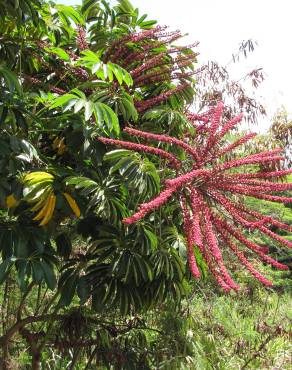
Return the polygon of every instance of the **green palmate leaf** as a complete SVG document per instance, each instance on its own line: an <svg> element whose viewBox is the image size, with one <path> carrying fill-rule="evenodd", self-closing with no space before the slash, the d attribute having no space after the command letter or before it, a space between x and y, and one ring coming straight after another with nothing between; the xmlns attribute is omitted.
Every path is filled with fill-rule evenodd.
<svg viewBox="0 0 292 370"><path fill-rule="evenodd" d="M84 108L86 104L86 100L81 99L77 101L74 105L74 112L75 114L79 112L82 108Z"/></svg>
<svg viewBox="0 0 292 370"><path fill-rule="evenodd" d="M103 5L105 9L105 13L108 15L111 14L111 7L110 7L108 2L105 0L101 0L101 2Z"/></svg>
<svg viewBox="0 0 292 370"><path fill-rule="evenodd" d="M91 72L101 79L104 80L109 80L111 83L115 77L121 86L123 82L128 86L132 86L133 82L131 75L123 68L116 64L109 62L107 64L103 63L98 55L90 50L82 51L82 57L78 60L77 64L85 67L91 69Z"/></svg>
<svg viewBox="0 0 292 370"><path fill-rule="evenodd" d="M138 25L144 21L148 16L149 15L145 14L141 16L137 21L137 25Z"/></svg>
<svg viewBox="0 0 292 370"><path fill-rule="evenodd" d="M63 306L68 306L71 302L75 294L78 282L78 276L74 273L72 273L67 280L66 280L61 288L61 293L60 304Z"/></svg>
<svg viewBox="0 0 292 370"><path fill-rule="evenodd" d="M94 7L98 7L99 8L98 0L83 0L82 4L81 13L84 14L90 11L90 9Z"/></svg>
<svg viewBox="0 0 292 370"><path fill-rule="evenodd" d="M72 245L71 240L67 234L68 233L62 233L58 235L55 240L57 248L57 251L59 255L64 257L67 258L69 257L72 251Z"/></svg>
<svg viewBox="0 0 292 370"><path fill-rule="evenodd" d="M43 270L44 278L45 281L49 289L53 290L55 288L56 284L56 277L54 271L53 266L48 263L49 262L44 261L43 260L41 265Z"/></svg>
<svg viewBox="0 0 292 370"><path fill-rule="evenodd" d="M88 100L83 92L77 89L73 89L71 93L65 94L59 97L55 98L50 106L50 109L54 109L58 107L63 107L63 110L66 111L73 108L76 115L80 110L84 108L84 116L86 121L90 120L93 116L97 125L101 130L107 133L113 132L117 135L119 134L120 130L118 118L114 111L106 104L99 102L95 102Z"/></svg>
<svg viewBox="0 0 292 370"><path fill-rule="evenodd" d="M145 228L144 228L143 232L144 231L148 246L148 249L152 249L152 250L156 249L158 245L158 241L157 237L152 231Z"/></svg>
<svg viewBox="0 0 292 370"><path fill-rule="evenodd" d="M111 133L112 131L116 134L119 135L120 131L119 122L117 117L113 110L108 106L105 104L98 102L93 104L93 114L94 114L97 125L102 129L107 128ZM106 123L106 126L103 124Z"/></svg>
<svg viewBox="0 0 292 370"><path fill-rule="evenodd" d="M17 272L17 278L20 289L23 290L25 287L26 283L25 281L27 269L27 265L28 265L27 261L23 260L17 260L15 263L16 268Z"/></svg>
<svg viewBox="0 0 292 370"><path fill-rule="evenodd" d="M95 64L98 63L102 62L101 61L98 55L92 51L90 50L85 50L87 51L82 51L81 54L82 55L79 59L77 64L86 66L91 67Z"/></svg>
<svg viewBox="0 0 292 370"><path fill-rule="evenodd" d="M80 300L80 303L83 304L88 300L90 293L86 280L86 277L82 276L81 276L78 281L77 286L77 293Z"/></svg>
<svg viewBox="0 0 292 370"><path fill-rule="evenodd" d="M127 99L122 99L120 103L124 108L125 114L123 114L126 121L127 120L132 119L135 121L137 121L138 117L138 114L136 109L133 103Z"/></svg>
<svg viewBox="0 0 292 370"><path fill-rule="evenodd" d="M85 106L85 119L86 121L89 120L92 115L92 114L94 110L94 103L90 101L86 101Z"/></svg>
<svg viewBox="0 0 292 370"><path fill-rule="evenodd" d="M57 6L56 4L56 9L58 10L58 14L61 19L69 26L70 26L72 20L75 24L84 24L84 20L81 14L71 6L67 6L58 4Z"/></svg>
<svg viewBox="0 0 292 370"><path fill-rule="evenodd" d="M80 98L84 100L86 100L86 96L84 92L76 88L75 88L70 91Z"/></svg>
<svg viewBox="0 0 292 370"><path fill-rule="evenodd" d="M1 77L3 78L6 85L11 93L12 93L16 92L20 94L22 93L22 89L18 79L14 72L13 72L8 68L5 66L0 64L0 79Z"/></svg>
<svg viewBox="0 0 292 370"><path fill-rule="evenodd" d="M109 161L117 159L120 159L122 157L127 157L127 156L132 154L133 152L129 150L123 149L118 149L106 153L104 157L104 160Z"/></svg>
<svg viewBox="0 0 292 370"><path fill-rule="evenodd" d="M194 253L197 263L198 267L199 267L201 272L202 272L203 277L206 277L208 272L208 267L198 247L196 245L194 249Z"/></svg>
<svg viewBox="0 0 292 370"><path fill-rule="evenodd" d="M66 185L73 185L76 190L82 189L81 190L80 194L83 196L91 196L95 193L95 198L100 190L100 185L96 182L88 178L84 177L69 177L71 178L66 178L65 181Z"/></svg>
<svg viewBox="0 0 292 370"><path fill-rule="evenodd" d="M86 177L77 176L75 177L69 177L64 180L65 184L68 185L75 185L77 189L78 188L86 187L91 186L96 186L98 185L97 182L96 182L91 179Z"/></svg>
<svg viewBox="0 0 292 370"><path fill-rule="evenodd" d="M42 265L42 262L35 260L31 261L32 275L33 279L36 283L40 283L43 279L44 277L44 273Z"/></svg>
<svg viewBox="0 0 292 370"><path fill-rule="evenodd" d="M130 14L134 12L134 8L132 4L131 5L130 1L126 0L118 0L119 6L119 7L122 11L126 13L130 13Z"/></svg>
<svg viewBox="0 0 292 370"><path fill-rule="evenodd" d="M50 106L50 109L54 109L58 107L64 106L66 104L71 100L74 99L74 100L76 99L76 95L72 94L65 94L61 96L56 98Z"/></svg>
<svg viewBox="0 0 292 370"><path fill-rule="evenodd" d="M133 101L132 97L124 91L122 91L115 99L114 107L115 111L116 112L120 115L122 115L125 121L134 120L132 121L137 121L138 117L138 114Z"/></svg>
<svg viewBox="0 0 292 370"><path fill-rule="evenodd" d="M4 123L8 114L8 107L6 106L1 105L0 108L0 127L3 126Z"/></svg>
<svg viewBox="0 0 292 370"><path fill-rule="evenodd" d="M131 75L124 69L116 64L109 62L108 64L107 62L107 67L108 71L110 70L114 74L118 81L120 85L124 82L128 85L126 86L130 86L134 83L133 82Z"/></svg>
<svg viewBox="0 0 292 370"><path fill-rule="evenodd" d="M0 284L2 284L5 280L6 277L9 272L12 265L11 259L5 259L0 265Z"/></svg>
<svg viewBox="0 0 292 370"><path fill-rule="evenodd" d="M63 60L68 62L70 61L70 57L66 52L64 49L56 47L49 47L51 48L46 48L44 49L51 53L55 54L61 58Z"/></svg>
<svg viewBox="0 0 292 370"><path fill-rule="evenodd" d="M111 71L112 70L109 70L108 66L104 64L100 67L102 67L102 70L98 71L97 74L99 76L104 80L110 79L108 80L112 81L113 79L113 75Z"/></svg>
<svg viewBox="0 0 292 370"><path fill-rule="evenodd" d="M151 20L149 21L143 21L141 22L140 20L139 24L140 28L145 29L149 29L153 28L154 25L158 23L157 22L156 20Z"/></svg>
<svg viewBox="0 0 292 370"><path fill-rule="evenodd" d="M182 135L185 129L193 133L196 131L190 121L186 118L185 114L180 110L179 106L177 110L167 106L163 106L161 107L156 107L147 111L143 116L143 120L144 120L148 123L144 125L149 126L153 130L163 130L166 126L170 132L177 135Z"/></svg>
<svg viewBox="0 0 292 370"><path fill-rule="evenodd" d="M114 163L110 169L110 174L114 174L118 171L122 177L123 181L133 188L137 189L139 193L144 195L148 194L156 194L159 188L160 180L155 167L153 163L146 158L142 158L142 156L136 153L125 150L115 150L105 155L104 158L107 161L111 161Z"/></svg>
<svg viewBox="0 0 292 370"><path fill-rule="evenodd" d="M95 63L92 65L92 73L95 74L101 69L102 65L103 64L99 61Z"/></svg>
<svg viewBox="0 0 292 370"><path fill-rule="evenodd" d="M23 189L23 199L28 202L33 202L42 198L45 199L49 193L52 189L52 181L48 180L49 181L43 181L30 186L25 186Z"/></svg>

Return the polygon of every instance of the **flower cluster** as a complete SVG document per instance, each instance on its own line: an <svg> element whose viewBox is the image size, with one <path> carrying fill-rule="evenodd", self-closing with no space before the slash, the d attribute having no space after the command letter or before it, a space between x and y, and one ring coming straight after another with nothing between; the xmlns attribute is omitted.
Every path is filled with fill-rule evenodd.
<svg viewBox="0 0 292 370"><path fill-rule="evenodd" d="M210 118L214 111L213 109L208 110L210 111L204 112L204 114L199 114L190 112L186 112L186 116L188 119L196 129L199 132L207 132L209 129L208 125L210 122Z"/></svg>
<svg viewBox="0 0 292 370"><path fill-rule="evenodd" d="M144 145L118 140L113 139L103 138L100 137L99 140L105 144L121 146L127 149L139 151L158 155L166 159L171 163L174 168L178 168L180 166L180 162L171 154L163 150Z"/></svg>
<svg viewBox="0 0 292 370"><path fill-rule="evenodd" d="M165 92L152 98L140 101L135 101L135 106L138 112L143 112L154 106L159 104L164 101L168 99L170 96L179 92L190 86L188 83L184 83L184 84L176 86L176 87Z"/></svg>
<svg viewBox="0 0 292 370"><path fill-rule="evenodd" d="M128 34L120 38L113 42L106 52L104 56L104 61L107 62L108 60L115 61L117 60L117 54L120 55L120 50L121 46L126 44L129 43L136 43L144 41L152 38L157 39L156 35L164 31L164 30L168 27L159 25L151 29L135 33Z"/></svg>
<svg viewBox="0 0 292 370"><path fill-rule="evenodd" d="M269 181L290 174L292 170L265 172L258 170L260 164L282 159L281 150L277 149L250 155L236 159L225 160L224 156L256 135L252 133L245 135L234 142L222 148L222 142L225 134L241 121L242 114L226 122L222 122L223 104L219 103L217 107L201 115L189 114L189 118L193 121L198 120L209 126L204 136L203 145L197 146L189 138L185 141L174 137L150 133L128 127L123 130L132 137L137 137L152 142L166 143L177 146L183 149L189 159L183 162L176 159L174 155L163 150L151 146L111 139L99 138L103 143L136 150L158 155L172 164L176 172L176 178L164 180L164 188L157 197L146 203L140 205L136 213L122 221L126 224L133 224L142 219L149 213L166 203L171 197L175 196L179 202L182 210L183 226L186 238L188 262L191 273L196 278L200 278L200 272L193 249L198 248L210 271L218 283L226 292L240 289L233 279L224 262L224 252L227 248L252 275L262 283L269 286L273 283L260 273L248 258L251 253L264 262L278 269L287 269L287 266L277 261L268 255L268 251L249 238L244 230L252 234L254 230L287 247L292 247L292 243L269 229L273 226L283 230L292 231L291 227L280 221L245 206L243 201L245 196L269 200L275 202L292 203L292 197L280 196L279 193L292 189L292 183L280 183ZM249 173L239 172L240 167L255 165L255 172ZM238 195L235 200L234 193Z"/></svg>
<svg viewBox="0 0 292 370"><path fill-rule="evenodd" d="M24 80L32 84L33 85L39 86L43 85L43 81L37 78L28 76L24 76ZM66 92L65 90L55 86L51 84L48 84L48 89L53 92L58 94L61 95L65 94Z"/></svg>
<svg viewBox="0 0 292 370"><path fill-rule="evenodd" d="M77 34L76 41L77 46L80 51L88 49L88 44L86 38L86 32L84 28L80 25L77 25L77 31L76 29Z"/></svg>
<svg viewBox="0 0 292 370"><path fill-rule="evenodd" d="M77 66L73 66L69 63L65 62L64 60L58 59L54 53L50 51L49 47L50 45L46 42L36 42L36 45L41 49L48 48L47 51L54 60L58 67L53 69L48 62L45 61L41 53L32 52L32 54L42 65L42 67L46 68L48 72L52 73L57 76L62 80L65 74L66 75L69 73L76 78L84 81L89 79L89 75L85 68ZM85 32L83 28L79 25L78 30L80 30L80 34L84 36L82 44L78 45L80 50L88 49L87 42L85 38ZM78 60L79 56L71 50L67 49L66 52L70 57L74 61ZM57 94L63 94L67 92L61 90L63 89L54 88L50 89ZM79 38L77 38L78 43L81 39L78 41ZM42 84L41 80L39 84Z"/></svg>
<svg viewBox="0 0 292 370"><path fill-rule="evenodd" d="M193 62L196 61L197 53L191 52L192 48L198 45L198 42L187 46L173 46L174 42L183 36L179 30L166 32L164 27L158 26L152 29L127 35L112 43L112 44L105 53L103 57L104 62L110 61L118 64L128 70L132 77L135 87L144 86L155 83L168 82L177 80L183 83L191 78L196 72L192 67ZM184 53L187 49L188 53Z"/></svg>
<svg viewBox="0 0 292 370"><path fill-rule="evenodd" d="M198 54L191 49L199 44L197 43L185 46L177 46L172 44L178 39L183 36L179 30L167 32L165 27L161 26L157 26L152 29L131 33L119 38L106 48L101 58L104 63L110 62L116 63L127 70L130 74L133 80L133 88L147 87L149 85L165 83L157 96L153 95L149 98L135 101L136 110L142 113L146 110L156 105L163 103L171 96L182 91L192 83L192 76L197 73L193 68L193 64ZM57 70L52 70L53 76L63 78L64 73L69 74L75 79L82 81L88 80L89 75L85 67L73 66L56 57L56 55L48 50L52 57L58 65ZM77 61L80 57L80 51L90 48L86 39L86 31L82 25L77 25L76 32L76 41L77 51L75 52L71 49L65 49L72 60ZM36 42L37 47L41 49L50 47L49 42ZM36 56L44 66L45 61L41 54ZM51 85L53 91L60 94L65 93ZM114 87L118 86L118 82L114 82ZM89 93L93 90L88 89Z"/></svg>

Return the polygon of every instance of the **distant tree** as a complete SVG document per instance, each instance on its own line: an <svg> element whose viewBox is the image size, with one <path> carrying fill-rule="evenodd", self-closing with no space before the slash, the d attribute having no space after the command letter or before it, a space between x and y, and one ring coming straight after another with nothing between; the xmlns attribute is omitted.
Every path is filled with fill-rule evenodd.
<svg viewBox="0 0 292 370"><path fill-rule="evenodd" d="M272 120L272 123L270 129L270 134L273 141L282 146L285 150L285 160L283 164L284 168L291 168L292 160L292 120L288 113L284 107L283 107L277 111Z"/></svg>
<svg viewBox="0 0 292 370"><path fill-rule="evenodd" d="M235 80L231 77L230 68L231 63L239 63L242 57L247 58L249 53L253 52L257 42L250 39L249 40L241 42L237 53L232 55L232 59L224 66L215 61L210 61L198 69L196 75L197 80L196 89L197 94L194 104L196 110L198 111L210 106L216 106L220 100L225 102L224 115L226 119L230 119L241 112L244 112L244 120L251 126L257 124L259 117L265 116L266 112L264 107L261 103L259 99L252 94L261 84L264 80L264 72L262 68L255 68Z"/></svg>

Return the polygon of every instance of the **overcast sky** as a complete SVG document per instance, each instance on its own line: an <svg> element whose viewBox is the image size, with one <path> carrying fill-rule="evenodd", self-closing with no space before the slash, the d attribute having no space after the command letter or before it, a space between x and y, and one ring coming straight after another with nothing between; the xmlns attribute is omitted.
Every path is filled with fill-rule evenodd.
<svg viewBox="0 0 292 370"><path fill-rule="evenodd" d="M189 34L187 41L201 41L198 48L200 61L215 60L224 65L232 58L232 53L236 52L241 41L251 38L258 41L258 45L253 53L249 55L248 59L236 66L229 64L235 79L240 78L247 71L257 67L263 67L266 74L266 81L258 93L263 99L270 117L282 104L291 114L292 110L292 48L291 35L292 0L246 0L242 1L226 0L131 0L132 4L139 9L141 14L147 13L151 19L156 19L162 25L168 25L172 29L179 29ZM55 0L59 3L72 4L81 3L81 0Z"/></svg>

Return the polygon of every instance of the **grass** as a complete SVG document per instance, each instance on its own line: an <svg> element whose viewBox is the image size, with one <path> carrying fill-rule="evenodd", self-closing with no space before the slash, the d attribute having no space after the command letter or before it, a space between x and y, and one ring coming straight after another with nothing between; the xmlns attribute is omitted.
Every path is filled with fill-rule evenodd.
<svg viewBox="0 0 292 370"><path fill-rule="evenodd" d="M161 362L159 368L168 370L185 369L204 370L267 369L291 369L290 359L292 354L292 348L289 343L289 332L291 332L291 325L292 313L290 309L291 299L289 292L279 293L256 286L247 286L246 291L239 296L233 296L219 295L208 290L194 298L188 305L188 325L178 334L170 330L169 337L176 338L180 335L186 340L185 353L168 354L167 360ZM164 346L167 343L164 338Z"/></svg>

